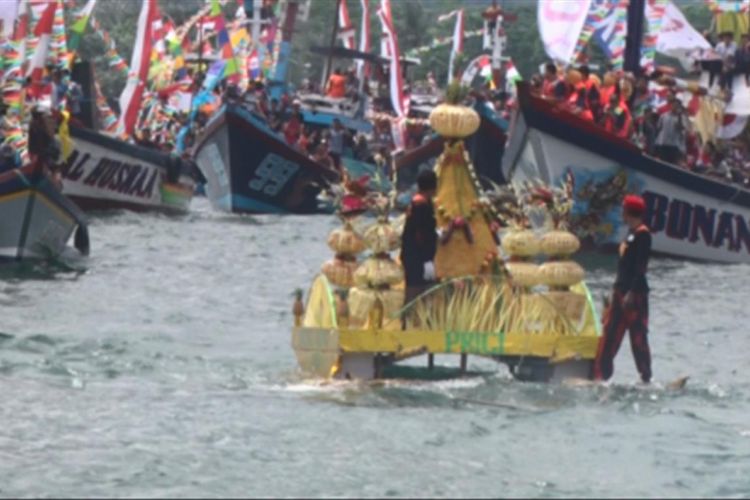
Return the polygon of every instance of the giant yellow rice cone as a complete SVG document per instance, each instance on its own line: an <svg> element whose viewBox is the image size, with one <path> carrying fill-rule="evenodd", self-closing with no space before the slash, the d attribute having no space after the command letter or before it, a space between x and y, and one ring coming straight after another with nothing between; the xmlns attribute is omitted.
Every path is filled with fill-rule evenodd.
<svg viewBox="0 0 750 500"><path fill-rule="evenodd" d="M483 263L488 254L496 251L496 245L483 210L479 203L479 194L469 166L468 157L465 153L462 141L451 142L447 141L445 146L445 150L437 165L438 187L435 203L438 227L449 236L439 243L435 263L437 276L442 279L474 275L479 274ZM466 231L463 226L467 226L471 231Z"/></svg>

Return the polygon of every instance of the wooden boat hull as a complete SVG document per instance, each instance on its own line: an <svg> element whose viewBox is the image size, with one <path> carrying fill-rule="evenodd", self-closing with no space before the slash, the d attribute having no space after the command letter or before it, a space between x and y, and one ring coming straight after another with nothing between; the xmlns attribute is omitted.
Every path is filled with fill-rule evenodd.
<svg viewBox="0 0 750 500"><path fill-rule="evenodd" d="M63 170L63 192L85 210L127 209L137 211L160 211L180 214L188 211L196 187L187 164L162 153L137 146L88 129L71 127L74 149Z"/></svg>
<svg viewBox="0 0 750 500"><path fill-rule="evenodd" d="M196 161L201 172L206 179L206 194L215 208L226 212L243 213L289 213L304 214L321 213L317 198L322 189L339 180L338 174L314 162L300 152L290 147L261 121L239 106L226 105L218 112L207 126L196 148Z"/></svg>
<svg viewBox="0 0 750 500"><path fill-rule="evenodd" d="M54 258L60 255L66 248L71 235L76 231L76 246L83 255L88 253L88 237L86 221L79 209L52 186L45 176L30 166L8 172L0 175L0 260L21 260Z"/></svg>
<svg viewBox="0 0 750 500"><path fill-rule="evenodd" d="M519 111L514 118L510 140L503 162L503 174L512 183L536 178L550 185L568 184L574 191L572 227L586 246L605 251L614 250L628 231L620 217L620 202L626 193L639 193L645 198L647 205L646 221L653 233L653 251L658 254L689 259L729 263L750 262L750 190L702 176L643 154L635 145L620 139L540 98L532 96L527 85L519 84Z"/></svg>

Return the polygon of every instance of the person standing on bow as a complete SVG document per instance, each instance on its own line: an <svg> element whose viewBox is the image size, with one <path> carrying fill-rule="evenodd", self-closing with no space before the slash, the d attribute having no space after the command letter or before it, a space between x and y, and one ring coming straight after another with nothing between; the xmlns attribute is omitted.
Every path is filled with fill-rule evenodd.
<svg viewBox="0 0 750 500"><path fill-rule="evenodd" d="M644 222L646 207L644 200L640 196L628 195L623 201L622 217L629 230L625 240L620 244L617 276L609 305L604 315L603 331L594 365L594 380L608 380L614 373L614 359L624 338L625 330L629 331L631 346L637 369L643 383L649 383L651 379L651 356L648 342L649 288L646 274L651 251L652 239L650 231Z"/></svg>
<svg viewBox="0 0 750 500"><path fill-rule="evenodd" d="M402 237L400 260L404 269L406 289L405 304L409 303L426 290L429 285L435 281L434 257L437 251L438 238L436 217L432 200L437 190L437 178L435 172L431 170L420 171L417 181L418 191L412 198L407 214Z"/></svg>

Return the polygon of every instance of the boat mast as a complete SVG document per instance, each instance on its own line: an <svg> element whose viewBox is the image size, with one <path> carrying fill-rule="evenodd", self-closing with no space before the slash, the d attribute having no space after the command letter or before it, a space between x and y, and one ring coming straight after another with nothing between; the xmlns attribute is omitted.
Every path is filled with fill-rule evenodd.
<svg viewBox="0 0 750 500"><path fill-rule="evenodd" d="M641 49L644 32L645 4L645 0L631 0L628 7L627 32L624 65L624 71L632 72L635 76L639 76L642 72L640 61L641 59Z"/></svg>
<svg viewBox="0 0 750 500"><path fill-rule="evenodd" d="M299 10L299 0L289 0L287 6L282 31L282 40L277 63L273 78L274 85L271 90L271 96L278 99L280 98L284 91L291 52L292 48L291 43L294 33L296 20Z"/></svg>
<svg viewBox="0 0 750 500"><path fill-rule="evenodd" d="M340 4L342 0L336 0L334 19L330 45L330 51L326 61L323 73L323 77L321 83L321 88L324 92L331 70L333 55L333 51L338 33L339 15L341 5Z"/></svg>

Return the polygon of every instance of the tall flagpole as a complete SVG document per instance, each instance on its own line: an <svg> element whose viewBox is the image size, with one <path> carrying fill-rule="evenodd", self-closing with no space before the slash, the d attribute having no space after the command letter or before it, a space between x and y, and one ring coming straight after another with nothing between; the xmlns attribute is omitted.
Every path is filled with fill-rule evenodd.
<svg viewBox="0 0 750 500"><path fill-rule="evenodd" d="M333 55L333 51L335 44L338 31L339 17L341 0L336 0L335 13L334 18L333 27L329 49L329 52L324 69L323 76L321 84L321 88L325 91L325 87L328 81L331 71Z"/></svg>
<svg viewBox="0 0 750 500"><path fill-rule="evenodd" d="M644 32L645 0L631 0L628 9L627 31L624 65L624 70L638 76L643 72L640 64L641 56L641 49Z"/></svg>

